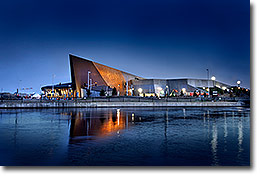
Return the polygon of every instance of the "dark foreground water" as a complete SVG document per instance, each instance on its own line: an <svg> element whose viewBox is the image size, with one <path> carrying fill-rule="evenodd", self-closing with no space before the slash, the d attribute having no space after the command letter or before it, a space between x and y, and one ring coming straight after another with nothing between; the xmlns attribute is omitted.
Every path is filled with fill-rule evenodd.
<svg viewBox="0 0 260 178"><path fill-rule="evenodd" d="M126 165L146 166L151 165L161 166L165 165L184 166L209 166L213 165L230 166L250 166L250 108L150 108L127 109L127 108L115 109L72 109L10 110L0 110L0 165L76 165L80 165L84 166L91 165L113 166Z"/></svg>

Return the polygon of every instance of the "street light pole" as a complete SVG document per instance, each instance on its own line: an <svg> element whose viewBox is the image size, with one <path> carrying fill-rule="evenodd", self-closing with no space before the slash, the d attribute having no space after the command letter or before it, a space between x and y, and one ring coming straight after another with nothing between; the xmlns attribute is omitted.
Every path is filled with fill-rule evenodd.
<svg viewBox="0 0 260 178"><path fill-rule="evenodd" d="M55 74L53 74L52 77L52 93L54 96L54 82Z"/></svg>
<svg viewBox="0 0 260 178"><path fill-rule="evenodd" d="M210 97L210 93L209 84L209 69L205 69L207 70L207 76L208 80L207 78L208 82L208 97Z"/></svg>
<svg viewBox="0 0 260 178"><path fill-rule="evenodd" d="M17 93L18 94L21 89L21 84L22 80L19 80L18 88Z"/></svg>
<svg viewBox="0 0 260 178"><path fill-rule="evenodd" d="M240 87L241 81L239 79L237 82L238 86L239 89Z"/></svg>
<svg viewBox="0 0 260 178"><path fill-rule="evenodd" d="M212 76L211 79L213 82L213 87L215 87L215 83L216 77L214 76Z"/></svg>
<svg viewBox="0 0 260 178"><path fill-rule="evenodd" d="M89 77L91 76L89 76L91 72L89 70L88 73L88 89L90 89L90 80Z"/></svg>
<svg viewBox="0 0 260 178"><path fill-rule="evenodd" d="M127 75L126 86L126 96L128 96L128 77Z"/></svg>

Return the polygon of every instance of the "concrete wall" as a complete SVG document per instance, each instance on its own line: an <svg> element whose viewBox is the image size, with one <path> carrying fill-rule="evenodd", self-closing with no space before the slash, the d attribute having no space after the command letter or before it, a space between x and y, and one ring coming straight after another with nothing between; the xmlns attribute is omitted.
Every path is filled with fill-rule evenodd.
<svg viewBox="0 0 260 178"><path fill-rule="evenodd" d="M167 81L162 79L154 79L154 83L155 93L159 94L160 96L164 96L166 91L166 89Z"/></svg>
<svg viewBox="0 0 260 178"><path fill-rule="evenodd" d="M138 91L139 88L142 88L144 94L145 93L152 93L156 92L154 90L154 80L152 79L147 79L143 80L132 80L132 85L134 89L134 92L135 96L138 96L139 92Z"/></svg>
<svg viewBox="0 0 260 178"><path fill-rule="evenodd" d="M161 92L165 93L163 92L166 90L166 86L167 84L166 79L146 79L142 80L134 80L132 81L134 89L135 95L136 95L140 94L138 92L138 88L142 88L144 94L145 93L155 93L159 94Z"/></svg>

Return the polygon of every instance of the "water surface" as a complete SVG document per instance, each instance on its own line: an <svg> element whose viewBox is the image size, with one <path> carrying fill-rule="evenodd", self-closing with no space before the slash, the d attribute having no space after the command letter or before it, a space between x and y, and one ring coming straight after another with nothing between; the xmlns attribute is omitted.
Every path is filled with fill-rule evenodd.
<svg viewBox="0 0 260 178"><path fill-rule="evenodd" d="M0 165L57 165L61 166L65 165L98 166L118 166L122 165L129 166L210 166L218 165L223 166L250 166L250 109L241 107L223 108L214 108L209 108L116 108L66 109L42 109L0 110Z"/></svg>

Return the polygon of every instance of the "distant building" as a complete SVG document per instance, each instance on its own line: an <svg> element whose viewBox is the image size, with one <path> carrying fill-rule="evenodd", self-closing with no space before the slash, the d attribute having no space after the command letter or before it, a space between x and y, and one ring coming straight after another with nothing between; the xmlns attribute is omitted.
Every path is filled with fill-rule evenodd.
<svg viewBox="0 0 260 178"><path fill-rule="evenodd" d="M72 88L72 83L65 83L61 84L62 83L55 85L50 85L42 87L41 89L44 93L45 96L49 98L54 97L70 98L74 98L74 92Z"/></svg>
<svg viewBox="0 0 260 178"><path fill-rule="evenodd" d="M81 98L87 96L87 90L90 90L92 96L99 96L100 91L104 90L108 96L112 95L112 89L116 87L117 95L120 96L163 96L180 95L181 92L184 95L193 95L194 92L202 93L206 92L207 87L217 87L225 90L231 87L230 86L221 82L211 80L203 79L147 79L101 64L73 55L69 55L70 60L71 76L71 83L60 84L56 85L52 85L41 87L47 97L62 97L68 98L79 97Z"/></svg>

